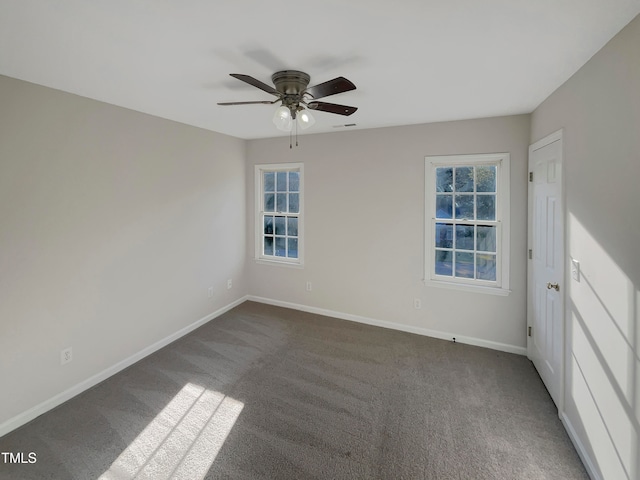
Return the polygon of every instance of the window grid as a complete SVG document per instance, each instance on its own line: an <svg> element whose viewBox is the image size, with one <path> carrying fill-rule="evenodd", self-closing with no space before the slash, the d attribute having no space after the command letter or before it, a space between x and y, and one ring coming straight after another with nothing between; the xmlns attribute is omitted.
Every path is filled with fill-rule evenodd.
<svg viewBox="0 0 640 480"><path fill-rule="evenodd" d="M467 221L463 223L444 223L434 219L433 222L434 227L432 231L437 232L439 226L450 226L452 231L451 247L435 247L436 260L435 269L435 274L450 277L495 282L499 267L500 260L497 254L499 250L498 240L501 234L501 226L497 221L492 224ZM495 227L495 249L490 250L486 249L478 248L478 240L477 227ZM472 248L468 248L456 247L458 234L456 227L459 225L475 227L472 236L473 244ZM461 268L458 268L457 253L472 255L471 275L465 275ZM444 257L446 253L450 253L451 263L451 274L442 270L438 271L438 261ZM478 275L479 271L482 270L482 265L478 266L478 258L490 264L495 265L492 269L495 273L484 274L484 279L482 274Z"/></svg>
<svg viewBox="0 0 640 480"><path fill-rule="evenodd" d="M508 153L432 156L425 157L425 211L427 215L425 226L425 283L434 286L499 295L509 295L510 235L509 231L510 157Z"/></svg>
<svg viewBox="0 0 640 480"><path fill-rule="evenodd" d="M437 236L439 231L450 229L452 238L448 248L448 243L436 238L434 274L441 276L480 281L496 282L498 269L497 244L496 240L500 238L500 226L496 219L498 173L497 165L467 165L460 164L453 166L436 166L436 180L440 179L438 172L451 173L451 185L443 185L437 180L436 185L436 199L445 205L445 211L436 210L436 216L433 220L433 231ZM493 244L492 250L479 248L478 236L481 228L493 229L493 242L485 242L485 246ZM479 172L489 173L489 184L480 189ZM484 213L478 211L479 199L486 198L481 204L493 206ZM471 245L464 244L465 232L471 232ZM466 204L464 210L458 208L458 204ZM451 207L450 213L446 208L450 203ZM482 268L489 264L488 271ZM469 179L469 172L473 173ZM458 236L463 238L459 241Z"/></svg>
<svg viewBox="0 0 640 480"><path fill-rule="evenodd" d="M256 166L256 179L259 183L259 196L257 226L259 232L256 247L257 258L287 263L301 263L301 191L302 169L300 164L281 164L283 165Z"/></svg>

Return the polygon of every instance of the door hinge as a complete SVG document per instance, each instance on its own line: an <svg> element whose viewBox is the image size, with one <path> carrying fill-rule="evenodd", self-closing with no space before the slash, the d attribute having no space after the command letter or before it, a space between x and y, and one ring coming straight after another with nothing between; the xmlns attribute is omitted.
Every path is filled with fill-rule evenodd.
<svg viewBox="0 0 640 480"><path fill-rule="evenodd" d="M529 182L533 182L533 172L529 172Z"/></svg>
<svg viewBox="0 0 640 480"><path fill-rule="evenodd" d="M528 252L528 258L531 259L532 259L532 249L529 249Z"/></svg>
<svg viewBox="0 0 640 480"><path fill-rule="evenodd" d="M532 328L530 325L528 328L528 336L531 337L532 335Z"/></svg>

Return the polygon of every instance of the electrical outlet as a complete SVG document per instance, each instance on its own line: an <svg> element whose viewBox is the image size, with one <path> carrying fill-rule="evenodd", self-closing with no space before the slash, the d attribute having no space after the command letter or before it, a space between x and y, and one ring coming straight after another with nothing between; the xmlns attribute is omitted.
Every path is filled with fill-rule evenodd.
<svg viewBox="0 0 640 480"><path fill-rule="evenodd" d="M312 283L309 281L307 281L306 284L306 291L312 291Z"/></svg>
<svg viewBox="0 0 640 480"><path fill-rule="evenodd" d="M207 292L208 298L212 298L213 297L213 293L214 293L213 287L209 287L208 290L208 294Z"/></svg>
<svg viewBox="0 0 640 480"><path fill-rule="evenodd" d="M417 298L415 298L414 301L414 308L417 309L421 309L421 300Z"/></svg>
<svg viewBox="0 0 640 480"><path fill-rule="evenodd" d="M61 365L64 365L72 361L73 357L72 350L71 346L61 351L60 357Z"/></svg>
<svg viewBox="0 0 640 480"><path fill-rule="evenodd" d="M232 279L228 279L227 282L227 289L231 289L232 287Z"/></svg>

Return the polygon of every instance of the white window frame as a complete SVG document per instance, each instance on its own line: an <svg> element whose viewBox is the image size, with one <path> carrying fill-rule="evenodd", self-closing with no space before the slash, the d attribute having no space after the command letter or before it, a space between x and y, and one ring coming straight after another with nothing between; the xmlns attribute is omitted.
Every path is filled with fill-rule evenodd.
<svg viewBox="0 0 640 480"><path fill-rule="evenodd" d="M261 164L255 165L255 259L257 263L297 267L302 267L304 263L304 168L303 163L280 163L276 164ZM298 171L300 175L299 180L299 211L297 215L298 219L298 258L281 257L273 255L265 255L263 250L264 200L264 196L263 172L279 172L281 171ZM273 214L273 212L267 212L266 215Z"/></svg>
<svg viewBox="0 0 640 480"><path fill-rule="evenodd" d="M507 296L509 294L510 238L510 153L496 153L494 154L484 154L429 156L425 157L425 276L424 281L427 286L439 287L465 291ZM476 279L466 279L435 274L435 236L436 214L436 168L441 167L477 166L479 165L497 165L496 192L496 223L497 227L496 238L496 282ZM481 221L467 221L463 220L450 223L465 224L484 223ZM438 219L438 223L442 223L444 219Z"/></svg>

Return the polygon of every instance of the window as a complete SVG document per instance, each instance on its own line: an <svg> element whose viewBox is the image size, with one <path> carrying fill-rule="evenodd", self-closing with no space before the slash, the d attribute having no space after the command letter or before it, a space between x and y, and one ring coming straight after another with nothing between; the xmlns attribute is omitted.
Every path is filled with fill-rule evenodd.
<svg viewBox="0 0 640 480"><path fill-rule="evenodd" d="M303 166L300 162L286 164L256 165L255 169L256 201L256 259L262 261L296 265L302 265L303 251L302 239L303 185Z"/></svg>
<svg viewBox="0 0 640 480"><path fill-rule="evenodd" d="M426 284L505 295L508 294L509 248L509 154L496 154L441 156L425 157L426 187L425 280Z"/></svg>

